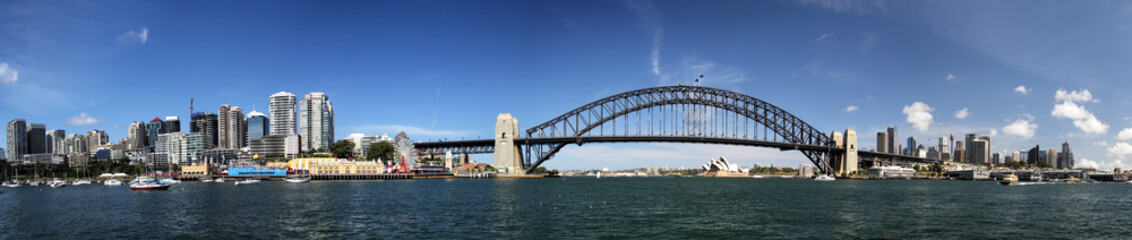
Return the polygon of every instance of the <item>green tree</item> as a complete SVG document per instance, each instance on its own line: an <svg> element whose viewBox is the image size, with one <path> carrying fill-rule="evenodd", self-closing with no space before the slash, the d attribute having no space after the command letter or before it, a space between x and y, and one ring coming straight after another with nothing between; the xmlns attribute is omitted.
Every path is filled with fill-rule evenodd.
<svg viewBox="0 0 1132 240"><path fill-rule="evenodd" d="M539 166L541 167L536 168L534 172L536 174L543 174L549 172L547 168L545 167Z"/></svg>
<svg viewBox="0 0 1132 240"><path fill-rule="evenodd" d="M337 158L348 158L353 156L353 149L355 145L352 141L344 140L338 140L330 145L330 150L333 156Z"/></svg>
<svg viewBox="0 0 1132 240"><path fill-rule="evenodd" d="M395 149L393 145L386 141L382 141L371 144L366 150L368 160L376 160L380 159L384 161L388 161L394 158Z"/></svg>

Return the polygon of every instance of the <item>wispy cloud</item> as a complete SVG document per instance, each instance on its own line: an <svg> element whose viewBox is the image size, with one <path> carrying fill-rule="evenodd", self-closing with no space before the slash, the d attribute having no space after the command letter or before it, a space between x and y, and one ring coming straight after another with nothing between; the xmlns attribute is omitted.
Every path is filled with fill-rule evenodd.
<svg viewBox="0 0 1132 240"><path fill-rule="evenodd" d="M928 105L922 102L915 102L911 105L904 106L903 111L904 114L907 115L906 121L912 124L918 131L925 132L929 130L930 126L933 121L933 117L931 113L934 109Z"/></svg>
<svg viewBox="0 0 1132 240"><path fill-rule="evenodd" d="M958 77L952 73L948 73L946 77L944 78L948 81L952 81L953 82L958 80L960 78Z"/></svg>
<svg viewBox="0 0 1132 240"><path fill-rule="evenodd" d="M19 81L18 70L11 68L7 62L0 62L0 83L15 83Z"/></svg>
<svg viewBox="0 0 1132 240"><path fill-rule="evenodd" d="M860 109L858 107L854 105L851 105L844 109L844 111L848 112L852 112Z"/></svg>
<svg viewBox="0 0 1132 240"><path fill-rule="evenodd" d="M136 32L131 30L121 35L117 38L118 41L124 43L139 43L143 44L147 42L148 38L148 30L146 27L142 27L141 29Z"/></svg>
<svg viewBox="0 0 1132 240"><path fill-rule="evenodd" d="M661 53L661 46L663 37L664 29L661 23L663 15L657 6L650 1L646 0L634 0L626 2L631 9L640 17L645 26L652 35L649 59L652 74L658 78L662 77L660 65Z"/></svg>
<svg viewBox="0 0 1132 240"><path fill-rule="evenodd" d="M856 77L843 69L834 67L827 66L822 62L818 61L814 61L804 64L802 67L791 74L792 77L798 77L806 75L812 78L820 80L828 80L845 83L856 83Z"/></svg>
<svg viewBox="0 0 1132 240"><path fill-rule="evenodd" d="M1028 88L1023 85L1020 85L1014 89L1014 92L1020 93L1024 95L1028 95L1032 90L1033 89Z"/></svg>
<svg viewBox="0 0 1132 240"><path fill-rule="evenodd" d="M820 41L831 38L831 36L832 38L835 34L831 32L830 33L826 33L822 34L816 39L813 41Z"/></svg>
<svg viewBox="0 0 1132 240"><path fill-rule="evenodd" d="M364 133L368 135L375 135L387 133L392 135L403 131L411 137L420 138L419 136L432 137L446 137L450 138L467 137L472 137L479 132L477 131L445 130L443 130L402 125L381 125L376 124L372 125L350 126L342 127L346 132L357 133Z"/></svg>
<svg viewBox="0 0 1132 240"><path fill-rule="evenodd" d="M960 119L961 120L966 118L970 115L969 114L968 108L963 108L955 113L954 116L956 119Z"/></svg>
<svg viewBox="0 0 1132 240"><path fill-rule="evenodd" d="M700 83L703 85L725 88L734 86L738 84L749 80L747 72L734 66L724 66L718 65L713 61L692 56L683 57L679 68L668 71L662 74L659 85L673 85L683 83L690 83L693 79L702 74L704 77L700 78Z"/></svg>
<svg viewBox="0 0 1132 240"><path fill-rule="evenodd" d="M76 126L91 125L101 123L105 120L103 119L99 119L95 118L84 112L81 112L80 114L73 116L66 121L66 125Z"/></svg>

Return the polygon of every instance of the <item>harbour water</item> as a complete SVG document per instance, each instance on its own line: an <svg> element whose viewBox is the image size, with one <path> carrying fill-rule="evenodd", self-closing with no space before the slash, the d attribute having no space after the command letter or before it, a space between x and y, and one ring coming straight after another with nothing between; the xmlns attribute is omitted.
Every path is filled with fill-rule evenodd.
<svg viewBox="0 0 1132 240"><path fill-rule="evenodd" d="M478 179L358 181L317 181L301 184L272 181L253 186L235 186L230 183L184 182L167 191L131 192L125 187L109 187L97 184L56 189L26 186L6 189L0 197L0 239L139 239L144 238L239 239L317 238L332 239L451 239L632 238L649 239L910 238L994 238L1031 239L1088 238L1124 238L1131 232L1132 216L1128 211L1132 183L1097 183L1002 186L990 181L950 181L902 180L882 181L844 180L820 182L804 179L698 178L655 178Z"/></svg>

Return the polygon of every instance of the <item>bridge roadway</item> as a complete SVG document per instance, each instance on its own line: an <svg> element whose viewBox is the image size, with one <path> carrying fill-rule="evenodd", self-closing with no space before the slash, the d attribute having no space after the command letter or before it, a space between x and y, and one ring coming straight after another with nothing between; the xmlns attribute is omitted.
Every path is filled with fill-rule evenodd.
<svg viewBox="0 0 1132 240"><path fill-rule="evenodd" d="M732 145L776 148L781 151L800 150L807 150L831 153L840 153L846 150L828 146L787 143L783 142L730 138L708 137L670 136L580 136L574 137L517 138L513 141L519 145L538 145L568 143L580 145L587 143L617 143L640 142L681 143L695 143ZM413 147L425 154L443 154L446 150L453 153L482 154L494 153L495 139L479 139L477 140L468 140L425 142L415 143ZM869 151L857 151L861 161L884 162L892 164L943 163L941 160Z"/></svg>

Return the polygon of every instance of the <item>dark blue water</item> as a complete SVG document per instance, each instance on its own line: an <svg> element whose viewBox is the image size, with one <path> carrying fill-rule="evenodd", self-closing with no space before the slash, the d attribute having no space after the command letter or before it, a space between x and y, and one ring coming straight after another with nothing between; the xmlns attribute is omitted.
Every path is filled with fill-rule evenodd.
<svg viewBox="0 0 1132 240"><path fill-rule="evenodd" d="M451 239L630 238L648 239L859 238L1026 238L1035 239L1126 238L1132 231L1131 184L1115 183L1000 186L992 182L948 181L852 181L820 182L798 179L671 178L570 178L562 179L397 180L391 181L318 181L305 184L269 182L254 186L234 186L230 183L183 183L166 192L131 192L125 187L108 187L100 185L70 186L60 189L24 187L7 189L0 196L0 239L136 239L140 238L241 239L315 238L328 239L379 238Z"/></svg>

